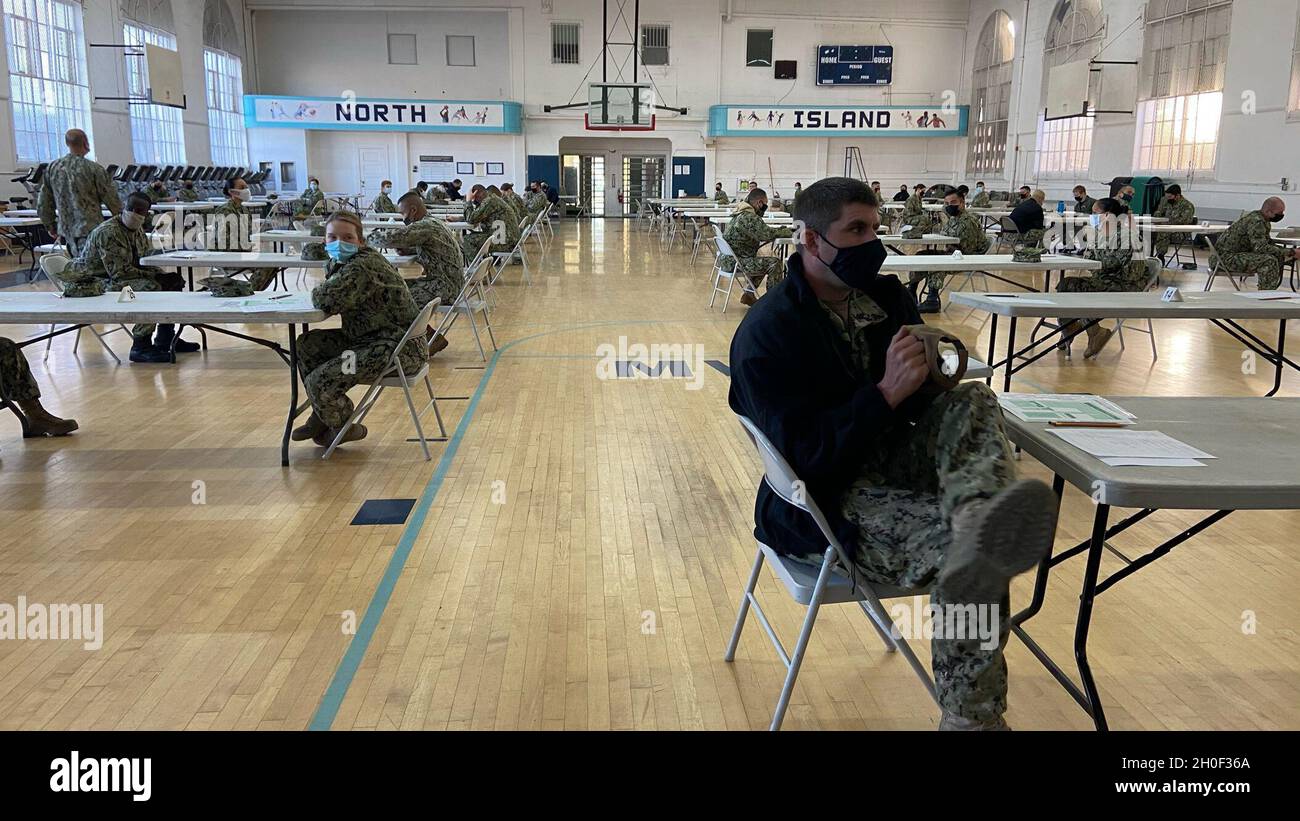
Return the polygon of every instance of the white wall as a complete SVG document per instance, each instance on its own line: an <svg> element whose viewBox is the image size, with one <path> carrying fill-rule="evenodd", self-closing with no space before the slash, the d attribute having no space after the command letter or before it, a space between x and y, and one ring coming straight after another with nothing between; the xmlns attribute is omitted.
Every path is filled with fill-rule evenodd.
<svg viewBox="0 0 1300 821"><path fill-rule="evenodd" d="M127 103L121 101L94 101L95 97L126 96L125 58L121 49L87 48L87 68L90 81L92 149L94 157L102 164L134 162ZM202 25L204 0L171 0L187 104L183 114L187 164L206 164L211 161L203 57ZM117 0L89 0L85 5L83 28L86 43L123 43L123 21ZM0 61L0 155L10 167L18 167L13 135L12 112L7 61ZM0 194L6 197L25 193L20 186L10 183L6 177L0 184ZM242 0L228 0L237 25L243 18Z"/></svg>
<svg viewBox="0 0 1300 821"><path fill-rule="evenodd" d="M1232 20L1217 167L1214 172L1188 181L1184 175L1169 179L1181 183L1202 214L1228 216L1239 210L1257 208L1266 197L1277 195L1286 199L1293 213L1300 212L1300 196L1294 183L1291 192L1283 192L1278 184L1283 176L1300 181L1300 122L1287 122L1285 109L1300 0L1235 0ZM1067 199L1076 180L1035 177L1035 146L1043 77L1043 47L1049 19L1055 8L1055 0L972 0L966 49L968 66L962 99L969 99L969 68L976 40L989 15L1001 8L1015 21L1017 36L1006 174L998 182L1001 187L1026 183L1044 188L1050 199ZM1089 172L1079 180L1095 192L1114 177L1132 175L1137 117L1126 115L1100 115L1095 123ZM1142 52L1144 0L1103 0L1109 45L1102 56L1106 60L1139 60ZM1254 114L1243 113L1243 92L1254 92L1257 107ZM1029 11L1028 25L1024 22L1027 4ZM964 147L959 167L965 166Z"/></svg>

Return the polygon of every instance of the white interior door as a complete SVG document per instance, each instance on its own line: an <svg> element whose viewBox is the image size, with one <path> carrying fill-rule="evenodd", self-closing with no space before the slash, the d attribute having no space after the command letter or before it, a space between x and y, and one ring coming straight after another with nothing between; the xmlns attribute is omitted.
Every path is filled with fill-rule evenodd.
<svg viewBox="0 0 1300 821"><path fill-rule="evenodd" d="M363 204L367 204L380 193L381 184L389 172L389 152L386 146L368 146L358 148L358 166L360 191L363 196Z"/></svg>

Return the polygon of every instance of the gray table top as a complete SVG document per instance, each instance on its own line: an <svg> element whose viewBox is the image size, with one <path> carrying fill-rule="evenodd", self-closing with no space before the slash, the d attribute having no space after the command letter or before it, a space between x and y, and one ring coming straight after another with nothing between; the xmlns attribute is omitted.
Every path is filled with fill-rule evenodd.
<svg viewBox="0 0 1300 821"><path fill-rule="evenodd" d="M0 292L0 324L37 324L66 323L82 324L123 323L285 324L290 323L320 323L328 315L310 305L310 295L304 292L272 301L269 296L285 296L276 294L242 298L217 298L206 292L138 292L135 300L119 302L119 293L110 293L95 297L66 298L54 291ZM258 304L257 311L245 311L243 305L247 302Z"/></svg>
<svg viewBox="0 0 1300 821"><path fill-rule="evenodd" d="M1300 398L1106 397L1138 417L1133 430L1157 430L1215 456L1199 468L1111 467L1052 433L1046 424L1025 422L1008 415L1005 422L1010 440L1089 496L1097 493L1106 504L1126 508L1209 510L1248 509L1300 509L1300 448L1295 433L1300 421Z"/></svg>
<svg viewBox="0 0 1300 821"><path fill-rule="evenodd" d="M1159 292L1133 293L1064 293L988 294L968 292L954 292L949 296L952 302L1003 316L1045 318L1176 318L1199 319L1281 319L1300 318L1300 294L1294 299L1261 300L1245 297L1234 292L1184 293L1184 302L1163 302Z"/></svg>

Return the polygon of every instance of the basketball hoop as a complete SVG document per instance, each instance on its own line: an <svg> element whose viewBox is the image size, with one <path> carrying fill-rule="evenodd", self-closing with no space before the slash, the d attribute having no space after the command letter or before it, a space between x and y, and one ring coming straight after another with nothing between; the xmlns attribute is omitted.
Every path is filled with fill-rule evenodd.
<svg viewBox="0 0 1300 821"><path fill-rule="evenodd" d="M589 131L636 132L643 132L654 131L656 122L655 115L650 115L649 122L636 123L628 122L592 123L590 113L586 113L584 117L584 128Z"/></svg>

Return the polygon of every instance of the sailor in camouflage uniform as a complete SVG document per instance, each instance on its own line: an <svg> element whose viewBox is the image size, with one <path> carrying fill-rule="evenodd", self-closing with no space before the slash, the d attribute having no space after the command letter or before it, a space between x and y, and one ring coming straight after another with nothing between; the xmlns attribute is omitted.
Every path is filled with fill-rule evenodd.
<svg viewBox="0 0 1300 821"><path fill-rule="evenodd" d="M540 186L537 182L533 182L530 187L528 192L525 197L525 205L526 209L529 214L537 214L546 208L549 204L547 198L540 190Z"/></svg>
<svg viewBox="0 0 1300 821"><path fill-rule="evenodd" d="M80 256L70 264L61 277L79 285L90 279L101 281L107 291L118 291L127 286L137 292L166 291L182 291L185 282L179 272L141 266L139 260L151 253L150 242L142 227L151 207L148 197L141 191L128 196L125 210L119 217L103 222L92 231ZM138 324L132 327L133 345L129 356L132 362L157 363L170 362L170 349L175 333L174 325L168 324L158 325L156 338L154 325ZM198 344L176 339L175 349L176 353L191 353L199 350Z"/></svg>
<svg viewBox="0 0 1300 821"><path fill-rule="evenodd" d="M997 396L981 382L966 382L949 391L929 390L924 345L903 327L920 323L914 303L893 277L878 276L885 249L863 252L872 242L871 226L879 221L878 200L864 183L846 178L827 178L806 189L801 204L804 232L784 283L747 314L732 343L730 407L754 422L800 474L801 492L820 493L832 529L841 534L840 518L855 536L846 542L856 580L930 591L931 606L963 608L983 629L956 633L936 618L931 652L938 700L943 712L940 729L1006 729L1007 669L1002 653L1009 635L1009 579L1035 565L1049 550L1055 528L1055 500L1050 487L1033 480L1018 480ZM760 488L756 512L760 534L782 533L795 549L821 538L809 520ZM835 267L849 248L858 249L851 267ZM804 555L805 562L822 564L819 552Z"/></svg>
<svg viewBox="0 0 1300 821"><path fill-rule="evenodd" d="M319 180L313 177L309 181L308 187L293 204L295 218L320 212L324 210L324 194L320 189Z"/></svg>
<svg viewBox="0 0 1300 821"><path fill-rule="evenodd" d="M1166 197L1156 209L1154 216L1158 218L1167 218L1169 225L1196 225L1196 213L1194 204L1183 196L1181 186L1175 184L1166 189ZM1171 245L1182 245L1190 241L1190 233L1154 233L1153 254L1163 262Z"/></svg>
<svg viewBox="0 0 1300 821"><path fill-rule="evenodd" d="M390 196L392 189L392 182L388 180L384 180L381 184L381 192L372 202L370 206L371 213L397 213L398 209L392 200Z"/></svg>
<svg viewBox="0 0 1300 821"><path fill-rule="evenodd" d="M409 191L398 202L404 221L403 227L373 230L367 239L368 244L375 247L392 247L400 254L412 255L423 270L423 277L405 280L417 305L421 307L435 299L441 299L440 305L452 305L462 289L465 280L463 252L458 237L441 219L427 216L427 210L419 195ZM430 354L437 353L448 345L442 335L434 335L430 328Z"/></svg>
<svg viewBox="0 0 1300 821"><path fill-rule="evenodd" d="M970 202L969 207L974 208L986 208L990 207L991 201L990 194L984 182L977 182L975 192L975 196Z"/></svg>
<svg viewBox="0 0 1300 821"><path fill-rule="evenodd" d="M938 232L944 236L957 238L960 242L955 246L945 246L940 250L929 252L935 255L949 255L956 249L964 255L979 255L988 252L990 241L979 219L967 210L964 196L958 188L945 196L945 213L948 219ZM915 295L920 281L924 279L927 286L927 297L919 309L921 314L939 313L942 308L940 293L946 277L943 272L915 272L910 275L909 289Z"/></svg>
<svg viewBox="0 0 1300 821"><path fill-rule="evenodd" d="M912 195L906 201L900 214L898 223L900 227L908 225L915 226L919 221L929 217L924 208L923 196L925 189L924 184L918 184L914 187Z"/></svg>
<svg viewBox="0 0 1300 821"><path fill-rule="evenodd" d="M73 257L80 253L91 231L104 220L102 210L106 209L116 216L122 208L115 186L101 166L86 157L91 149L85 132L79 129L71 129L64 136L69 153L51 163L46 169L37 198L37 209L43 225L57 239L63 239Z"/></svg>
<svg viewBox="0 0 1300 821"><path fill-rule="evenodd" d="M1067 293L1120 292L1139 292L1145 289L1148 279L1145 260L1139 256L1135 258L1135 250L1140 247L1132 221L1129 217L1127 207L1112 198L1103 198L1094 207L1094 212L1103 216L1100 229L1094 232L1085 232L1084 236L1090 236L1089 246L1083 255L1100 263L1102 267L1084 276L1063 277L1056 290ZM1098 355L1114 334L1114 330L1103 328L1099 323L1087 326L1088 345L1084 358L1091 359ZM1090 320L1061 320L1064 339L1079 332L1080 326ZM1057 347L1064 349L1070 345L1070 341L1062 341Z"/></svg>
<svg viewBox="0 0 1300 821"><path fill-rule="evenodd" d="M784 260L779 256L758 256L759 248L773 240L792 236L792 229L785 227L770 227L764 223L762 216L767 209L767 195L763 189L755 187L750 189L744 202L727 224L722 236L734 254L735 266L734 270L749 277L755 289L766 278L768 291L780 283L784 275ZM741 304L752 305L757 301L753 293L746 291L741 296Z"/></svg>
<svg viewBox="0 0 1300 821"><path fill-rule="evenodd" d="M176 198L169 195L164 183L160 180L155 180L143 191L149 199L152 205L161 202L174 202Z"/></svg>
<svg viewBox="0 0 1300 821"><path fill-rule="evenodd" d="M62 419L49 413L39 401L41 395L39 387L21 350L12 340L0 336L0 398L17 406L26 422L25 436L65 436L78 429L78 423L72 419Z"/></svg>
<svg viewBox="0 0 1300 821"><path fill-rule="evenodd" d="M195 190L194 185L192 180L185 180L177 195L177 199L182 202L195 202L199 200L199 193Z"/></svg>
<svg viewBox="0 0 1300 821"><path fill-rule="evenodd" d="M313 408L311 417L291 434L295 441L313 440L317 445L328 447L355 408L347 393L349 388L378 378L419 311L401 276L377 250L366 245L360 220L348 211L333 214L326 229L326 249L330 259L325 269L325 280L312 291L312 303L318 310L341 316L341 329L311 329L298 337L298 367ZM414 374L428 358L424 339L411 338L398 358L405 373ZM364 438L368 430L362 425L351 426L343 442Z"/></svg>
<svg viewBox="0 0 1300 821"><path fill-rule="evenodd" d="M1267 200L1259 210L1245 214L1230 226L1214 243L1215 253L1209 257L1210 268L1220 264L1226 273L1256 275L1258 290L1275 290L1280 286L1282 265L1294 259L1300 259L1300 248L1289 250L1272 243L1271 227L1285 218L1286 204L1281 198L1274 197Z"/></svg>
<svg viewBox="0 0 1300 821"><path fill-rule="evenodd" d="M489 194L484 186L477 184L472 187L464 209L464 221L469 222L473 230L467 231L462 240L463 257L468 261L473 261L484 241L491 237L493 241L490 252L510 252L519 240L518 220L514 218L514 212L500 196Z"/></svg>
<svg viewBox="0 0 1300 821"><path fill-rule="evenodd" d="M713 197L713 199L716 204L725 206L730 204L730 199L728 194L723 188L722 183L718 182L715 186L715 191Z"/></svg>
<svg viewBox="0 0 1300 821"><path fill-rule="evenodd" d="M512 183L504 183L501 189L502 195L511 205L518 215L521 221L530 215L527 207L522 197L515 191Z"/></svg>
<svg viewBox="0 0 1300 821"><path fill-rule="evenodd" d="M223 187L223 192L227 198L226 202L206 214L212 228L213 236L211 248L218 251L241 252L252 251L251 228L253 217L244 204L252 195L242 177L227 181ZM229 268L214 269L213 275L231 277L245 273L254 291L263 290L273 283L282 268Z"/></svg>

